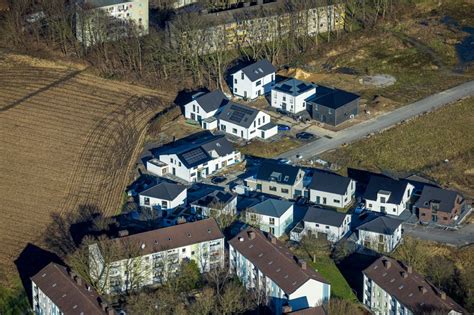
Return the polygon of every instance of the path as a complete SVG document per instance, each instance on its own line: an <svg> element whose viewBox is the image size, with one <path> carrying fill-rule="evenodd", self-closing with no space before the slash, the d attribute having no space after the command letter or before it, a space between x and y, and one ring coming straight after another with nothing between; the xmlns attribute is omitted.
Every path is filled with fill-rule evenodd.
<svg viewBox="0 0 474 315"><path fill-rule="evenodd" d="M405 235L409 235L414 237L420 239L442 243L458 247L474 243L474 224L467 224L463 226L456 230L447 230L440 228L407 224L404 224L403 227Z"/></svg>

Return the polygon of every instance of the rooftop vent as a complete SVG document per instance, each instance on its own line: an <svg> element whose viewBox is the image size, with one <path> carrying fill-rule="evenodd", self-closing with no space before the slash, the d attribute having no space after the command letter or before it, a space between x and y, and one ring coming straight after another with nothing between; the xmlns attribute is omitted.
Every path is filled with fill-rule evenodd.
<svg viewBox="0 0 474 315"><path fill-rule="evenodd" d="M146 244L144 243L141 244L141 249L144 249L146 246Z"/></svg>
<svg viewBox="0 0 474 315"><path fill-rule="evenodd" d="M423 286L420 286L419 289L422 294L425 294L427 292L427 288Z"/></svg>
<svg viewBox="0 0 474 315"><path fill-rule="evenodd" d="M386 260L383 261L384 266L386 269L390 269L391 265L391 261L390 261L386 259Z"/></svg>
<svg viewBox="0 0 474 315"><path fill-rule="evenodd" d="M241 243L242 241L243 243L244 239L243 237L239 237L238 239Z"/></svg>
<svg viewBox="0 0 474 315"><path fill-rule="evenodd" d="M441 292L440 290L439 295L442 300L446 300L446 293L442 291Z"/></svg>
<svg viewBox="0 0 474 315"><path fill-rule="evenodd" d="M402 278L407 278L408 276L407 272L403 271L401 273Z"/></svg>
<svg viewBox="0 0 474 315"><path fill-rule="evenodd" d="M413 271L413 267L409 265L410 266L406 266L406 268L407 272L411 274Z"/></svg>
<svg viewBox="0 0 474 315"><path fill-rule="evenodd" d="M256 233L255 235L255 231L249 231L248 234L249 239L253 240L254 238L255 240Z"/></svg>
<svg viewBox="0 0 474 315"><path fill-rule="evenodd" d="M305 261L301 259L298 260L298 265L304 270L308 269L307 268L307 264L306 261Z"/></svg>

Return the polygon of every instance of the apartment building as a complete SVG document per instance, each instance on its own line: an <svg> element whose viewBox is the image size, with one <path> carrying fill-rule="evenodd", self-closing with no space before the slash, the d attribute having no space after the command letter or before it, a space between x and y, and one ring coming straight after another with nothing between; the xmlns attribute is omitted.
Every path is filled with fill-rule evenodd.
<svg viewBox="0 0 474 315"><path fill-rule="evenodd" d="M270 234L266 234L254 228L248 228L242 231L229 241L229 264L230 272L236 275L248 289L259 290L266 298L266 302L275 314L282 314L284 308L295 311L317 306L329 302L331 285L304 261L292 255L283 243Z"/></svg>
<svg viewBox="0 0 474 315"><path fill-rule="evenodd" d="M73 314L101 314L112 315L116 314L115 310L110 306L107 303L94 289L72 270L64 266L52 262L47 265L31 278L32 288L32 306L34 315L50 315Z"/></svg>
<svg viewBox="0 0 474 315"><path fill-rule="evenodd" d="M363 303L367 307L375 314L384 315L398 314L402 315L423 314L447 314L452 315L469 314L464 309L441 290L436 287L421 275L413 270L412 266L407 266L400 262L392 258L382 256L367 268L363 272Z"/></svg>
<svg viewBox="0 0 474 315"><path fill-rule="evenodd" d="M224 237L214 219L207 219L189 223L185 223L141 233L121 237L110 240L108 244L101 249L98 244L89 245L90 276L98 281L105 287L105 291L109 294L135 290L145 286L164 283L169 274L177 271L181 263L185 260L194 260L202 272L206 272L212 269L224 266Z"/></svg>

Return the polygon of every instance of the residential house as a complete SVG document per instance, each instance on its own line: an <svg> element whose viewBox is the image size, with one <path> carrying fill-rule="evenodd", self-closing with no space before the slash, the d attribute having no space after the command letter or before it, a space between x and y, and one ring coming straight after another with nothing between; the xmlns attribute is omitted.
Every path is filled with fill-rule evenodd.
<svg viewBox="0 0 474 315"><path fill-rule="evenodd" d="M402 221L396 218L384 215L378 215L374 217L370 216L361 224L355 228L357 232L357 244L361 245L381 253L387 253L393 251L400 242L402 238Z"/></svg>
<svg viewBox="0 0 474 315"><path fill-rule="evenodd" d="M272 90L271 95L271 106L293 114L296 114L306 110L306 99L308 98L316 92L316 85L312 83L309 83L292 78L284 81L276 84Z"/></svg>
<svg viewBox="0 0 474 315"><path fill-rule="evenodd" d="M237 71L231 75L233 84L232 89L234 95L246 99L254 99L270 92L275 82L275 75L276 69L268 60L262 59Z"/></svg>
<svg viewBox="0 0 474 315"><path fill-rule="evenodd" d="M165 282L169 274L177 271L181 262L188 260L192 260L196 262L201 272L206 272L214 268L224 267L224 237L215 220L212 218L189 223L185 223L113 239L107 245L107 253L112 250L117 251L112 257L103 254L97 243L89 246L89 256L90 276L104 286L107 293L117 293L137 289L141 287Z"/></svg>
<svg viewBox="0 0 474 315"><path fill-rule="evenodd" d="M206 217L213 217L222 214L235 215L237 207L237 195L230 192L225 191L215 190L207 195L200 198L194 201L190 204L193 211L195 213L199 216Z"/></svg>
<svg viewBox="0 0 474 315"><path fill-rule="evenodd" d="M149 0L81 0L77 2L77 12L75 22L76 38L86 46L94 45L109 40L117 40L131 34L145 35L148 34L149 22Z"/></svg>
<svg viewBox="0 0 474 315"><path fill-rule="evenodd" d="M329 303L331 285L318 273L305 262L291 254L288 248L274 236L250 227L242 231L229 241L229 260L230 272L236 275L248 289L254 289L266 296L266 302L271 307L273 314L282 314L284 306L290 306L293 311L318 306L324 303Z"/></svg>
<svg viewBox="0 0 474 315"><path fill-rule="evenodd" d="M246 218L247 222L257 225L261 231L268 232L277 237L281 237L285 232L289 225L293 223L293 203L286 200L279 200L270 198L252 206L246 210Z"/></svg>
<svg viewBox="0 0 474 315"><path fill-rule="evenodd" d="M277 126L271 122L271 116L264 112L254 108L240 104L230 102L225 106L223 107L221 112L217 114L219 130L243 139L248 140L258 137L263 139L267 139L277 134L278 130Z"/></svg>
<svg viewBox="0 0 474 315"><path fill-rule="evenodd" d="M302 221L293 228L290 234L290 239L297 242L301 241L302 237L306 235L308 236L323 237L332 242L337 242L350 232L351 215L346 213L338 212L334 210L315 207L309 207Z"/></svg>
<svg viewBox="0 0 474 315"><path fill-rule="evenodd" d="M202 128L209 130L216 129L218 126L217 119L214 117L216 113L220 108L228 103L228 99L221 90L216 90L208 93L201 92L196 94L192 96L192 100L184 106L184 112L185 118L193 120L199 122Z"/></svg>
<svg viewBox="0 0 474 315"><path fill-rule="evenodd" d="M465 201L461 194L456 192L426 185L423 189L420 197L416 202L414 206L417 211L420 222L424 223L428 223L432 222L437 224L446 225L450 225L456 222L463 209Z"/></svg>
<svg viewBox="0 0 474 315"><path fill-rule="evenodd" d="M267 160L262 162L255 176L245 179L245 184L249 189L264 193L278 196L287 199L295 199L304 194L304 188L303 181L305 173L301 168L286 164L278 163L277 161Z"/></svg>
<svg viewBox="0 0 474 315"><path fill-rule="evenodd" d="M315 169L313 175L312 180L308 186L309 194L309 201L310 201L319 205L328 206L338 208L347 208L354 200L356 185L355 181L347 177L342 176L335 173Z"/></svg>
<svg viewBox="0 0 474 315"><path fill-rule="evenodd" d="M156 149L151 150L154 158L147 162L147 170L155 175L162 176L170 174L189 182L195 182L207 177L214 173L231 165L240 162L241 158L240 152L236 151L231 143L222 135L214 135L208 131L204 131L173 142Z"/></svg>
<svg viewBox="0 0 474 315"><path fill-rule="evenodd" d="M110 306L106 302L94 289L72 270L64 266L51 262L31 278L32 290L32 306L34 315L84 314L104 314L111 315L116 314L115 310Z"/></svg>
<svg viewBox="0 0 474 315"><path fill-rule="evenodd" d="M318 86L316 89L316 93L306 99L306 107L311 116L314 120L334 126L336 126L346 121L354 118L359 113L359 104L360 96L350 92L335 88L322 86Z"/></svg>
<svg viewBox="0 0 474 315"><path fill-rule="evenodd" d="M371 211L383 213L391 215L398 216L407 208L407 204L411 196L414 189L413 185L407 182L394 179L384 176L372 175L368 183L365 191L363 197L366 203L366 208Z"/></svg>
<svg viewBox="0 0 474 315"><path fill-rule="evenodd" d="M421 275L413 270L412 266L408 266L392 258L382 256L363 271L363 304L375 314L402 314L406 315L421 314L447 314L451 315L470 314L465 310L444 292L436 287Z"/></svg>
<svg viewBox="0 0 474 315"><path fill-rule="evenodd" d="M185 186L179 184L166 182L162 182L139 193L139 205L142 207L151 208L160 211L165 217L166 210L173 209L180 205L186 204L187 190Z"/></svg>

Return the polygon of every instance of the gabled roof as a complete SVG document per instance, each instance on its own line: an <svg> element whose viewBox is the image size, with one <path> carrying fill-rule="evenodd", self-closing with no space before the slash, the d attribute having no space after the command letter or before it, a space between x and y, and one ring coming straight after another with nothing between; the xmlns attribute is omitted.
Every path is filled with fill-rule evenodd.
<svg viewBox="0 0 474 315"><path fill-rule="evenodd" d="M266 160L261 163L256 175L256 179L260 180L269 181L274 181L278 183L289 185L294 185L297 180L297 176L300 168L295 166L279 163L273 160Z"/></svg>
<svg viewBox="0 0 474 315"><path fill-rule="evenodd" d="M64 314L107 314L99 303L102 299L95 290L88 285L83 279L63 266L54 263L50 263L34 275L31 279L41 290L60 310Z"/></svg>
<svg viewBox="0 0 474 315"><path fill-rule="evenodd" d="M390 196L386 203L396 204L400 204L402 202L404 193L408 184L408 183L390 178L384 176L372 175L367 185L363 198L369 200L377 200L377 194L381 191L390 192Z"/></svg>
<svg viewBox="0 0 474 315"><path fill-rule="evenodd" d="M224 238L224 236L216 223L215 219L212 218L193 222L185 223L135 234L110 240L112 242L117 245L128 244L135 244L141 247L139 255L146 255L165 250L173 249L203 242L215 240Z"/></svg>
<svg viewBox="0 0 474 315"><path fill-rule="evenodd" d="M208 207L213 205L218 206L218 205L222 205L224 206L228 204L237 197L235 194L229 192L216 190L209 194L197 200L192 202L191 204L204 207Z"/></svg>
<svg viewBox="0 0 474 315"><path fill-rule="evenodd" d="M330 88L326 87L318 86L317 92L305 101L309 102L324 106L329 108L336 109L345 105L361 97L356 94L346 91L335 88Z"/></svg>
<svg viewBox="0 0 474 315"><path fill-rule="evenodd" d="M263 59L241 69L242 72L253 82L262 78L276 71L276 69L267 59Z"/></svg>
<svg viewBox="0 0 474 315"><path fill-rule="evenodd" d="M362 230L382 234L388 235L392 235L396 230L402 223L403 221L398 219L387 216L378 216L375 218L365 223L364 223L357 227L358 230Z"/></svg>
<svg viewBox="0 0 474 315"><path fill-rule="evenodd" d="M336 227L340 227L343 223L347 216L347 214L343 213L333 210L317 207L309 207L303 219L304 222L309 222L327 225Z"/></svg>
<svg viewBox="0 0 474 315"><path fill-rule="evenodd" d="M463 314L470 314L453 300L449 296L441 297L442 291L437 288L418 273L409 268L397 260L384 256L383 255L362 272L390 295L395 297L399 302L416 314L426 314L437 313L436 311L442 310L447 314L449 311L454 310Z"/></svg>
<svg viewBox="0 0 474 315"><path fill-rule="evenodd" d="M424 186L420 197L415 204L415 207L422 208L430 208L430 202L439 203L439 210L444 212L451 213L456 203L456 199L459 194L455 191L447 190L430 186Z"/></svg>
<svg viewBox="0 0 474 315"><path fill-rule="evenodd" d="M167 200L173 200L186 189L187 188L183 185L172 183L162 182L146 190L141 192L140 195L155 198Z"/></svg>
<svg viewBox="0 0 474 315"><path fill-rule="evenodd" d="M251 126L259 112L259 110L254 108L233 102L229 102L228 104L224 106L222 110L218 115L218 119L232 123L241 126L245 128L249 128Z"/></svg>
<svg viewBox="0 0 474 315"><path fill-rule="evenodd" d="M315 169L309 188L314 190L343 195L346 193L351 180L350 178L342 176L338 174L321 170Z"/></svg>
<svg viewBox="0 0 474 315"><path fill-rule="evenodd" d="M328 283L323 277L309 266L304 269L297 264L296 258L283 243L273 237L274 244L268 239L271 235L266 236L264 233L257 229L250 227L243 230L228 242L230 245L253 264L265 275L278 285L286 294L290 295L309 280L313 279L319 282Z"/></svg>
<svg viewBox="0 0 474 315"><path fill-rule="evenodd" d="M217 90L204 94L202 94L194 98L194 99L204 111L208 113L212 111L214 111L227 104L228 103L228 99L227 98L222 91L218 90Z"/></svg>
<svg viewBox="0 0 474 315"><path fill-rule="evenodd" d="M290 79L284 81L276 84L273 88L274 90L295 96L299 95L308 91L316 88L316 85L312 83L305 82L294 78L290 78Z"/></svg>
<svg viewBox="0 0 474 315"><path fill-rule="evenodd" d="M268 216L275 217L279 218L280 217L293 206L292 202L285 200L280 200L269 198L249 208L249 212L255 213Z"/></svg>
<svg viewBox="0 0 474 315"><path fill-rule="evenodd" d="M230 154L234 151L233 145L226 139L224 135L214 135L208 131L203 131L167 144L161 147L151 150L152 154L156 157L163 155L176 154L185 166L189 168L202 164L213 159L211 155L212 151L214 151L220 156L224 156Z"/></svg>

